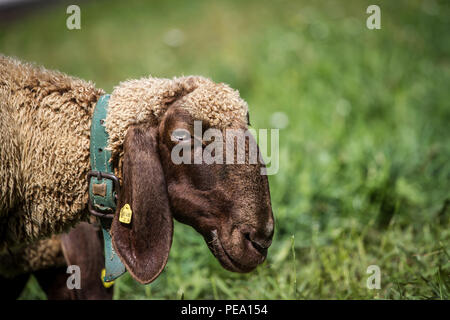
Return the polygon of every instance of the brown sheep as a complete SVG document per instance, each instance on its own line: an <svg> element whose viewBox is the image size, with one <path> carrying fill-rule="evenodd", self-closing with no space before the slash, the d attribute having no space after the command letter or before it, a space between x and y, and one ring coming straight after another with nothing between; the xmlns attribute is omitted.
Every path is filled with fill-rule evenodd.
<svg viewBox="0 0 450 320"><path fill-rule="evenodd" d="M267 177L260 173L265 164L176 164L171 160L171 150L180 142L173 139L172 133L180 128L192 133L195 120L202 121L204 129L215 128L224 133L229 128L247 130L248 107L237 91L222 83L218 84L197 75L173 79L147 78L120 83L112 92L105 124L109 136L108 147L111 151L116 174L121 180L122 187L111 229L113 247L130 274L141 283L150 283L161 273L167 261L172 240L173 218L191 226L203 236L212 252L226 269L238 272L248 272L264 261L273 235L274 225ZM0 188L0 250L16 250L25 244L66 231L79 222L87 220L88 184L86 178L89 168L89 148L91 119L96 102L104 92L90 83L56 72L33 66L8 57L0 56ZM117 212L126 204L130 204L133 212L131 224L120 223Z"/></svg>

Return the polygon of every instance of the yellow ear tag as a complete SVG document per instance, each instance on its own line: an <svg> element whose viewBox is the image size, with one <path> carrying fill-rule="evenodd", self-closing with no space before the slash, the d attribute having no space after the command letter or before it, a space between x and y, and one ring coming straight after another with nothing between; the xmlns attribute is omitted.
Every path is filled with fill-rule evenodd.
<svg viewBox="0 0 450 320"><path fill-rule="evenodd" d="M132 216L132 212L131 208L129 204L125 204L120 210L119 221L123 223L129 224L131 221Z"/></svg>
<svg viewBox="0 0 450 320"><path fill-rule="evenodd" d="M104 278L106 274L106 271L104 267L101 272L101 280L103 284L103 285L105 288L109 288L114 285L115 281L114 280L109 282L106 282L104 279Z"/></svg>

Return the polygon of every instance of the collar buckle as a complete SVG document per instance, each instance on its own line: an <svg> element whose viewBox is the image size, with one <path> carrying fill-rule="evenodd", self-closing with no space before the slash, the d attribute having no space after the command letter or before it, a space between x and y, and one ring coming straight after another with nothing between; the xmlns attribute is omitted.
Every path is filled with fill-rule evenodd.
<svg viewBox="0 0 450 320"><path fill-rule="evenodd" d="M112 219L114 216L115 204L109 203L105 200L110 193L114 199L113 201L116 202L120 195L120 183L118 178L114 174L98 171L92 170L88 172L87 178L89 183L89 190L88 209L91 214L97 217L104 218ZM103 186L104 191L103 193L95 190L97 186ZM109 185L108 181L103 181L103 179L109 180L109 182L112 182L112 189L110 192L108 186ZM100 211L95 210L97 207Z"/></svg>

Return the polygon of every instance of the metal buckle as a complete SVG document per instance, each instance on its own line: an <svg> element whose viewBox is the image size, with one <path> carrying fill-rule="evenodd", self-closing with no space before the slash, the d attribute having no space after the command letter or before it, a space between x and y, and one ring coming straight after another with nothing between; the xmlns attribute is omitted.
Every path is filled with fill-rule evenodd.
<svg viewBox="0 0 450 320"><path fill-rule="evenodd" d="M113 183L114 187L113 192L115 192L115 200L119 199L120 193L120 184L119 179L114 175L109 173L98 171L94 171L92 170L88 172L87 177L89 185L88 196L88 209L91 214L98 217L103 218L107 218L111 219L114 217L114 213L104 213L96 211L92 202L91 195L89 191L90 189L91 179L92 177L96 177L99 181L103 179L103 178L108 179L113 181Z"/></svg>

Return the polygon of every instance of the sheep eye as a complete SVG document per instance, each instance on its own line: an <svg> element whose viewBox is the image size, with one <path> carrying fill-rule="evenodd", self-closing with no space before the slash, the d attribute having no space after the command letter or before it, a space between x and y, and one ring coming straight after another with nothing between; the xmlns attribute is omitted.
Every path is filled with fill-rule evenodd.
<svg viewBox="0 0 450 320"><path fill-rule="evenodd" d="M177 129L172 132L172 141L176 141L180 142L183 141L187 141L191 139L191 137L190 132L184 129Z"/></svg>

